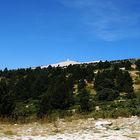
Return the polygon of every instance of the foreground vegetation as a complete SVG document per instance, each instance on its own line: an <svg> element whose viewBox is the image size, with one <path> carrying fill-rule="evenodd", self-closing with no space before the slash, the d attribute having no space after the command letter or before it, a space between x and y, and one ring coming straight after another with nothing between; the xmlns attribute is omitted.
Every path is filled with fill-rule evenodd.
<svg viewBox="0 0 140 140"><path fill-rule="evenodd" d="M0 72L0 118L7 118L11 119L15 121L21 120L23 121L28 120L32 120L38 118L51 118L51 119L59 117L71 116L76 114L80 114L96 118L116 118L120 116L126 117L134 115L140 115L140 90L135 91L134 87L134 83L140 84L140 60L130 59L131 60L114 61L108 62L108 61L96 63L75 65L70 65L67 67L57 67L55 68L50 66L47 68L41 69L39 66L35 69L27 68L29 69L8 70L7 68ZM135 79L130 75L133 70L137 71L137 79Z"/></svg>

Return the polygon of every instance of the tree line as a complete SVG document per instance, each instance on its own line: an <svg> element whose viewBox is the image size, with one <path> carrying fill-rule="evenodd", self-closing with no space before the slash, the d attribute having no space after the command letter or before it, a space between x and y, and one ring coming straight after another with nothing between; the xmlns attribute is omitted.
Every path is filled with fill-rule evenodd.
<svg viewBox="0 0 140 140"><path fill-rule="evenodd" d="M35 69L29 68L25 69L9 70L6 68L0 71L0 117L8 117L13 116L18 118L18 116L23 116L25 117L34 114L39 117L43 117L49 114L55 110L67 110L74 106L79 106L81 112L92 111L95 102L99 102L119 100L121 98L128 99L132 99L136 97L134 93L133 82L131 77L128 71L132 69L132 62L128 60L123 61L115 62L108 62L108 61L96 63L75 65L70 65L66 67L50 67L41 69L39 66ZM89 90L88 92L87 87L88 83L92 83L94 88L96 92L96 95L91 95ZM136 69L140 70L140 60L135 61ZM121 67L125 67L127 70L120 70ZM77 89L73 88L77 85ZM97 73L94 71L98 71Z"/></svg>

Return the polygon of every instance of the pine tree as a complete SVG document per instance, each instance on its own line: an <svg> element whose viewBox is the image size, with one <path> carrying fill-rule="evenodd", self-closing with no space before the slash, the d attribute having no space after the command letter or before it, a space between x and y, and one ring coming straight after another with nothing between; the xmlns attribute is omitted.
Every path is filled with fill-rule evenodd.
<svg viewBox="0 0 140 140"><path fill-rule="evenodd" d="M90 106L89 105L89 94L86 89L82 89L79 93L79 97L80 105L82 111L89 111Z"/></svg>

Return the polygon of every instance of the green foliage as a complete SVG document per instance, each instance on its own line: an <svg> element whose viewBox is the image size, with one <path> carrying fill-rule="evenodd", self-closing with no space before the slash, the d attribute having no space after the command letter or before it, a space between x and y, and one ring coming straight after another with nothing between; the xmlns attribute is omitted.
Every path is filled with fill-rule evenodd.
<svg viewBox="0 0 140 140"><path fill-rule="evenodd" d="M103 88L102 90L98 91L97 92L96 98L101 101L112 101L116 99L117 97L118 99L119 93L119 92L115 90L107 88Z"/></svg>
<svg viewBox="0 0 140 140"><path fill-rule="evenodd" d="M135 62L136 66L136 69L139 70L140 70L140 59L139 59Z"/></svg>
<svg viewBox="0 0 140 140"><path fill-rule="evenodd" d="M90 106L88 105L90 105L89 102L89 94L86 89L82 89L79 93L79 101L81 108L82 111L89 111Z"/></svg>
<svg viewBox="0 0 140 140"><path fill-rule="evenodd" d="M2 116L6 116L6 117L11 115L15 107L15 106L12 96L7 94L8 95L4 95L0 101L0 115Z"/></svg>
<svg viewBox="0 0 140 140"><path fill-rule="evenodd" d="M125 69L127 70L131 70L132 69L131 65L133 64L129 61L126 61L125 64Z"/></svg>
<svg viewBox="0 0 140 140"><path fill-rule="evenodd" d="M79 80L78 85L78 89L79 91L87 86L86 85L86 84L84 80L82 78L81 80Z"/></svg>
<svg viewBox="0 0 140 140"><path fill-rule="evenodd" d="M69 108L73 103L73 94L72 90L69 86L69 82L67 81L65 77L61 76L60 76L58 77L57 77L52 85L50 85L47 91L41 98L39 106L39 110L38 115L41 117L47 114L49 114L53 111L51 110L61 109L63 110Z"/></svg>
<svg viewBox="0 0 140 140"><path fill-rule="evenodd" d="M48 91L50 95L51 93L51 99L53 108L58 109L65 109L69 107L70 107L70 106L72 103L73 93L72 89L69 89L69 88L66 81L65 82L63 78L63 82L59 82L62 80L60 79L59 78L58 83L56 83L50 91Z"/></svg>
<svg viewBox="0 0 140 140"><path fill-rule="evenodd" d="M137 91L135 94L137 98L139 101L140 103L140 91Z"/></svg>
<svg viewBox="0 0 140 140"><path fill-rule="evenodd" d="M38 115L38 117L42 118L44 115L52 113L51 112L52 108L51 101L49 95L43 95L41 98L40 102L39 103L39 109L37 113Z"/></svg>
<svg viewBox="0 0 140 140"><path fill-rule="evenodd" d="M107 61L103 62L101 61L97 64L97 68L100 69L106 69L111 67L109 66L111 66L109 62Z"/></svg>
<svg viewBox="0 0 140 140"><path fill-rule="evenodd" d="M36 100L28 100L30 101L22 102L16 102L15 105L16 105L15 108L12 113L12 118L15 120L21 119L25 119L31 116L36 116L36 115L38 108L38 101Z"/></svg>
<svg viewBox="0 0 140 140"><path fill-rule="evenodd" d="M13 109L14 111L15 106L14 101L12 96L9 92L9 90L7 84L5 80L1 80L0 83L0 116L1 116L5 117L6 115L6 117L12 114Z"/></svg>
<svg viewBox="0 0 140 140"><path fill-rule="evenodd" d="M120 90L118 91L129 93L133 92L133 83L132 79L130 75L127 71L123 72L124 73L121 72L117 77L117 86L119 87L116 87Z"/></svg>
<svg viewBox="0 0 140 140"><path fill-rule="evenodd" d="M127 71L123 71L118 69L118 65L116 65L115 64L114 69L110 70L105 70L101 72L98 72L95 78L94 85L95 88L97 93L96 96L98 100L106 100L111 101L109 100L114 100L119 96L119 92L124 92L126 94L126 98L134 98L135 96L133 90L133 83L132 79L130 75Z"/></svg>
<svg viewBox="0 0 140 140"><path fill-rule="evenodd" d="M120 68L125 67L126 70L131 70L131 65L135 63L139 70L139 60L135 61L129 60L118 61L120 60L108 62L108 61L96 63L75 65L70 65L67 67L54 67L50 66L47 68L42 69L38 67L34 69L29 68L27 69L9 70L6 68L0 71L0 117L9 117L11 116L16 119L20 117L28 117L33 115L37 115L40 117L56 114L53 112L57 112L59 115L63 116L68 113L67 111L71 108L76 109L73 107L77 106L80 112L88 113L93 111L98 117L98 112L95 112L95 106L100 104L102 109L100 112L103 117L116 116L123 115L123 111L124 104L118 103L114 106L109 107L111 113L109 113L107 105L111 101L117 101L122 98L126 100L133 99L138 98L137 94L134 94L133 83L132 79L128 71L120 70ZM127 104L126 108L124 115L135 114L139 114L138 106L139 106L137 99L135 102ZM118 106L119 108L116 112L115 109ZM78 85L78 93L76 88ZM100 71L96 74L95 71ZM91 94L91 87L93 92ZM132 104L136 104L133 107ZM124 94L124 97L121 95ZM101 103L105 103L104 105Z"/></svg>

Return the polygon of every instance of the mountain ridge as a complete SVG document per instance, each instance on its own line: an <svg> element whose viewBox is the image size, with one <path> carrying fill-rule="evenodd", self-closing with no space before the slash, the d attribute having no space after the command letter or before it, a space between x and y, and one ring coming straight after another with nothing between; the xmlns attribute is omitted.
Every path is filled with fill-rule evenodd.
<svg viewBox="0 0 140 140"><path fill-rule="evenodd" d="M99 61L101 60L96 61L82 62L72 60L68 59L66 61L62 61L57 63L46 65L39 66L42 68L48 68L50 66L55 67L59 67L57 66L62 67L66 67L70 65L84 64L95 63L101 62ZM34 69L36 68L35 66Z"/></svg>
<svg viewBox="0 0 140 140"><path fill-rule="evenodd" d="M32 69L36 69L38 67L42 68L40 69L47 68L50 66L55 67L59 67L57 66L62 67L66 67L70 65L85 64L95 63L99 63L100 61L105 62L105 60L97 60L84 62L76 61L68 59L65 61L59 61L61 62L51 64L38 66L32 67ZM130 58L128 59L113 60L109 60L111 61L106 60L106 61L111 62L116 62L116 63L120 61L126 61L124 60L134 61L139 59L137 58Z"/></svg>

